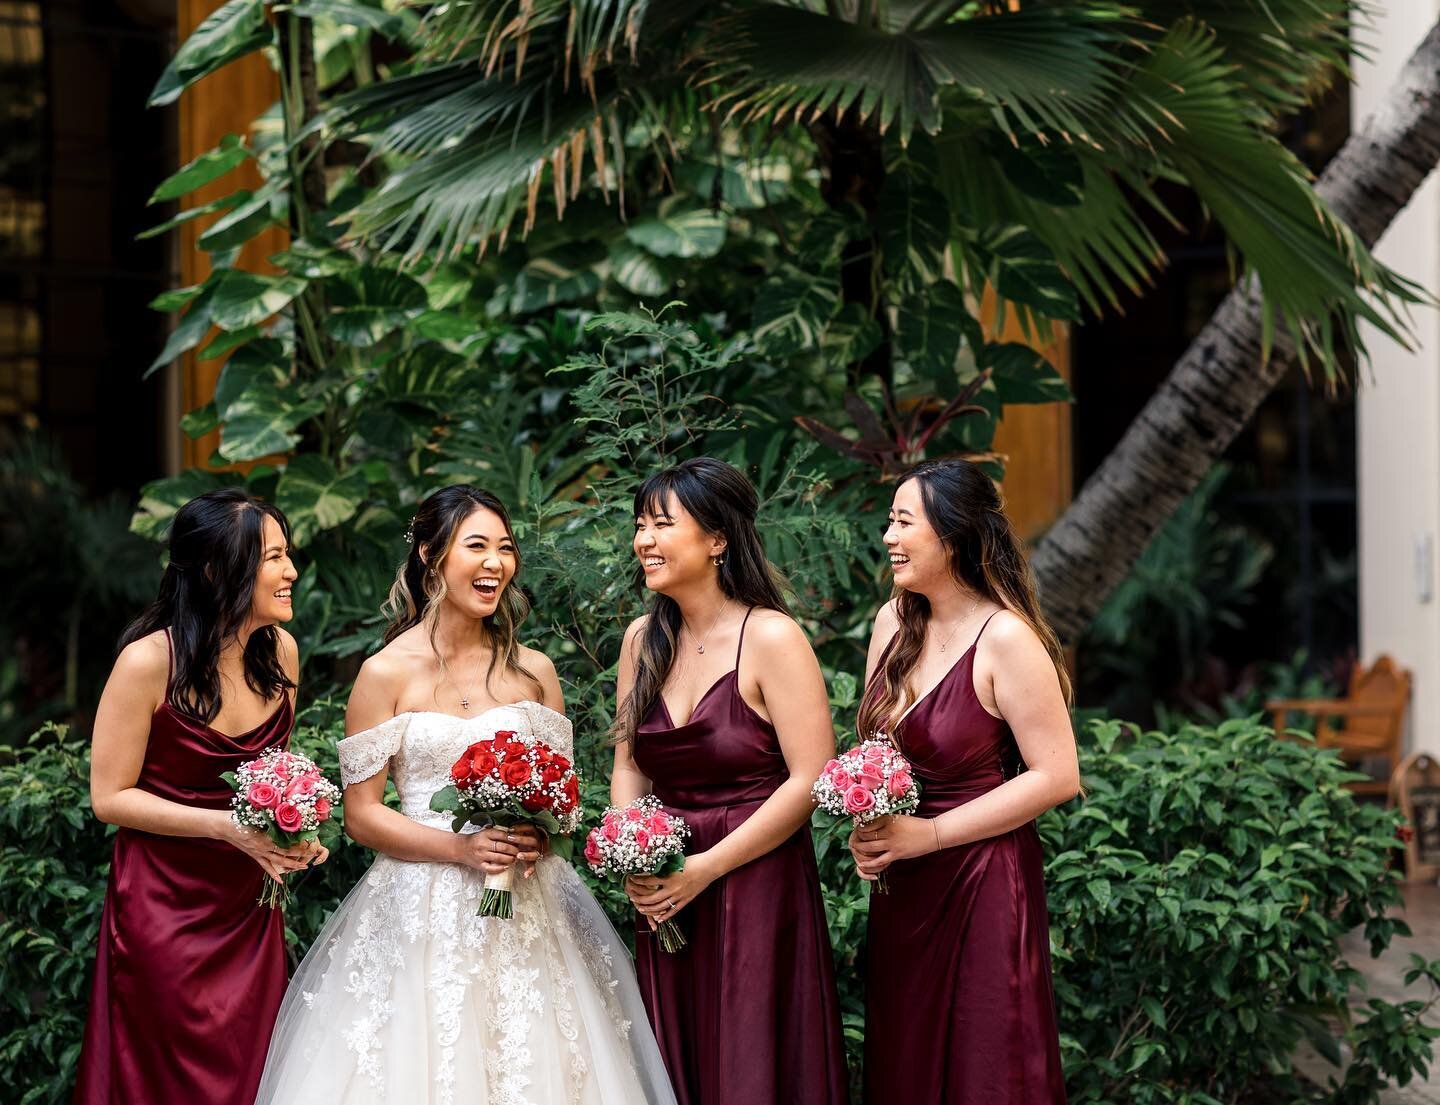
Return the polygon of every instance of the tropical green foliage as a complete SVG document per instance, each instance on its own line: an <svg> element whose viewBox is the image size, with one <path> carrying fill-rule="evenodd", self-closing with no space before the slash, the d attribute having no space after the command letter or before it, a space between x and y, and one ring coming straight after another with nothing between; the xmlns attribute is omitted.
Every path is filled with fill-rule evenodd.
<svg viewBox="0 0 1440 1105"><path fill-rule="evenodd" d="M1071 1101L1203 1105L1254 1100L1371 1105L1384 1085L1423 1072L1436 1031L1420 1020L1434 994L1395 1004L1355 995L1356 974L1340 953L1339 938L1362 925L1377 953L1406 930L1385 911L1398 895L1387 861L1395 848L1396 814L1357 802L1341 784L1346 775L1332 754L1295 742L1280 742L1251 720L1164 735L1105 721L1091 727L1082 764L1089 796L1043 818L1057 998ZM0 1087L9 1101L50 1105L67 1100L85 1014L112 834L92 817L85 787L89 747L61 731L45 731L0 766L0 978ZM863 1029L860 950L867 899L839 835L821 830L816 837L850 1049L856 1056ZM365 849L347 844L299 881L286 921L291 956L301 955L370 861ZM334 774L341 704L323 701L302 712L294 744ZM1346 1046L1354 1058L1323 1095L1286 1075L1291 1048L1302 1038L1335 1060ZM632 917L623 896L608 882L594 888L622 934L630 932ZM838 721L854 712L854 679L831 680ZM592 772L585 791L590 810L604 808L604 783ZM1416 981L1440 980L1440 962L1415 964Z"/></svg>

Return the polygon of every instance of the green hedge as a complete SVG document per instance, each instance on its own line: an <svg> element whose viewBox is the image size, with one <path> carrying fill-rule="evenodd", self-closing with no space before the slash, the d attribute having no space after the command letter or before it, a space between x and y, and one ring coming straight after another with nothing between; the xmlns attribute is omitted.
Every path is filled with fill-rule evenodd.
<svg viewBox="0 0 1440 1105"><path fill-rule="evenodd" d="M1335 756L1298 741L1279 741L1255 720L1234 720L1214 728L1189 726L1173 734L1146 733L1114 721L1091 722L1081 740L1088 796L1042 818L1062 1042L1072 1103L1194 1104L1325 1100L1342 1105L1372 1102L1386 1081L1405 1082L1428 1062L1433 1031L1422 1025L1423 999L1397 1006L1373 1000L1352 1018L1346 1004L1358 977L1339 951L1340 936L1362 926L1377 953L1405 928L1384 914L1399 897L1391 861L1398 815L1353 799ZM66 1101L83 1022L110 848L109 833L89 815L88 749L53 726L39 732L0 772L0 1088L3 1101L50 1104ZM822 830L816 836L853 1058L863 1035L862 946L866 900L838 834ZM369 862L368 852L352 844L297 886L297 904L288 913L291 954L299 955ZM1344 1077L1319 1095L1289 1074L1289 1054L1305 1038L1337 1057L1342 1044L1353 1057ZM303 713L294 742L334 774L339 707L326 701ZM630 923L621 898L608 886L596 888L623 933ZM592 776L585 796L593 809L604 803L604 784ZM1434 984L1440 965L1418 962L1415 977Z"/></svg>

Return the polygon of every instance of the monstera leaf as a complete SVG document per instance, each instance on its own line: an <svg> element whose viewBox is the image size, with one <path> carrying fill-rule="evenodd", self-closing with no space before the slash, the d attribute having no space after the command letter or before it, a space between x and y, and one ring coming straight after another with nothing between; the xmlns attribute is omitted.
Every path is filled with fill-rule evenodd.
<svg viewBox="0 0 1440 1105"><path fill-rule="evenodd" d="M341 474L330 461L318 455L308 454L294 458L286 467L278 482L275 495L276 503L289 519L297 544L303 545L320 531L336 527L353 517L363 502L368 489L368 482L363 472L355 469Z"/></svg>
<svg viewBox="0 0 1440 1105"><path fill-rule="evenodd" d="M724 216L704 206L693 197L675 195L662 201L655 214L639 218L627 228L626 235L632 243L659 257L674 258L709 258L719 253L726 240L726 221Z"/></svg>
<svg viewBox="0 0 1440 1105"><path fill-rule="evenodd" d="M841 303L839 281L807 274L792 266L785 266L781 273L766 280L758 291L753 312L753 338L761 349L772 356L783 357L807 348L817 347L827 324L839 311Z"/></svg>

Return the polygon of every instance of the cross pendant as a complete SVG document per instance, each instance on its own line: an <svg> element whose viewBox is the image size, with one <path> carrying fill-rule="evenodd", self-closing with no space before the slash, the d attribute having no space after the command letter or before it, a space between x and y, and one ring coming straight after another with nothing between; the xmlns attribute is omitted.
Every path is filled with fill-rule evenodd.
<svg viewBox="0 0 1440 1105"><path fill-rule="evenodd" d="M702 642L702 644L697 645L697 652L701 654L705 653L705 646Z"/></svg>
<svg viewBox="0 0 1440 1105"><path fill-rule="evenodd" d="M469 701L467 697L462 697L460 702L462 709L468 711L469 705Z"/></svg>

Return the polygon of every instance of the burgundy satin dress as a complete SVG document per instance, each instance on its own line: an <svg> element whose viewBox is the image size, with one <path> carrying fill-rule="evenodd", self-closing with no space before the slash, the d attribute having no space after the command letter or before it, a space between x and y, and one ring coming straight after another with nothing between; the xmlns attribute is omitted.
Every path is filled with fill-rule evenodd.
<svg viewBox="0 0 1440 1105"><path fill-rule="evenodd" d="M675 954L662 951L645 923L637 924L637 971L642 995L680 1105L843 1105L847 1097L847 1078L831 952L817 867L808 825L776 848L714 882L676 917L689 944ZM721 677L701 698L685 726L675 726L660 695L636 733L632 755L666 809L685 818L692 831L688 852L704 852L744 822L789 777L774 727L745 702L738 688L738 671L744 632L742 623L735 670Z"/></svg>
<svg viewBox="0 0 1440 1105"><path fill-rule="evenodd" d="M161 836L123 828L117 832L99 939L92 996L74 1099L75 1105L253 1105L275 1020L287 983L282 913L256 904L266 876L253 859L228 843L207 839ZM269 719L251 731L232 738L181 714L170 702L168 698L154 713L138 787L173 801L211 809L227 808L233 792L219 776L271 748L287 744L294 715L288 694Z"/></svg>
<svg viewBox="0 0 1440 1105"><path fill-rule="evenodd" d="M909 1102L931 1105L1063 1105L1065 1098L1053 992L1041 845L1033 821L1008 833L893 864L887 871L889 893L871 895L868 922L864 1097L868 1105ZM1015 774L1021 759L1008 725L981 706L972 683L977 640L896 726L896 745L911 762L922 789L919 816L933 817L990 791Z"/></svg>

